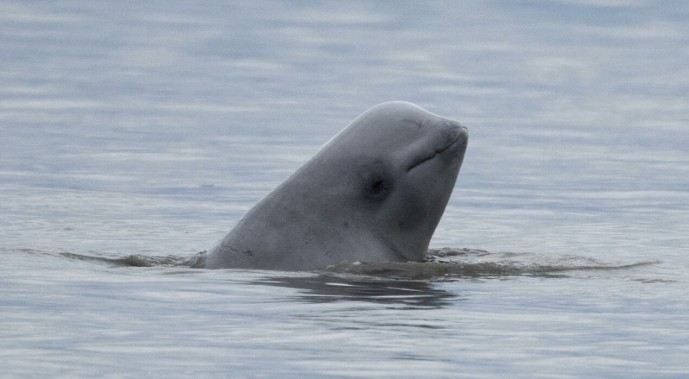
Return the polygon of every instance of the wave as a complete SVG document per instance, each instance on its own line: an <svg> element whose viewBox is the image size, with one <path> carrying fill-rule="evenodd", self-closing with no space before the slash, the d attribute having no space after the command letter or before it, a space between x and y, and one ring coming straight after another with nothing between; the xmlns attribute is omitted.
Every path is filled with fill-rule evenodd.
<svg viewBox="0 0 689 379"><path fill-rule="evenodd" d="M329 267L323 271L328 272L416 279L466 278L524 276L553 277L566 277L568 272L579 271L606 271L625 270L660 263L656 261L649 261L618 265L607 264L588 257L570 256L548 256L540 254L503 252L493 253L485 250L462 248L429 249L426 260L422 262L358 263L343 263Z"/></svg>
<svg viewBox="0 0 689 379"><path fill-rule="evenodd" d="M344 262L315 271L322 274L343 274L402 279L484 278L517 276L566 277L575 271L610 271L627 270L659 263L658 261L647 261L615 265L601 262L592 258L580 256L554 256L533 253L491 252L485 250L464 248L429 249L427 259L422 262L388 262L384 263ZM60 253L60 255L67 258L119 266L142 267L176 267L199 268L205 267L206 252L202 251L190 257L172 255L164 256L129 255L119 257L68 253Z"/></svg>
<svg viewBox="0 0 689 379"><path fill-rule="evenodd" d="M97 263L102 263L117 266L140 267L176 267L199 268L205 268L206 251L202 251L191 257L177 256L173 255L163 256L129 255L119 257L115 257L95 255L88 255L64 252L59 254L64 257L82 261L91 261Z"/></svg>

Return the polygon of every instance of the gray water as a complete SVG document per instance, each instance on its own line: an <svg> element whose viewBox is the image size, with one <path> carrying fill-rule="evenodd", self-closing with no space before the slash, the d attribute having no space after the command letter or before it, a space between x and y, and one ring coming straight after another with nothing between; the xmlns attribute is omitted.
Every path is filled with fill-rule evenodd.
<svg viewBox="0 0 689 379"><path fill-rule="evenodd" d="M556 1L374 2L180 2L0 1L0 377L687 377L689 363L689 3L681 1ZM318 147L369 106L392 99L408 100L469 126L470 141L457 186L431 245L432 261L421 264L344 264L317 272L290 273L263 271L194 269L188 261L220 239L248 209L317 151Z"/></svg>

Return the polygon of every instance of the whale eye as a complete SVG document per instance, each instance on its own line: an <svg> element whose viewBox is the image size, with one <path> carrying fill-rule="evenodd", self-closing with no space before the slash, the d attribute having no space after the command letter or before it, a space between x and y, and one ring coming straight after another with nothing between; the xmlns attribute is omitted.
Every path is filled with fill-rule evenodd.
<svg viewBox="0 0 689 379"><path fill-rule="evenodd" d="M375 181L372 185L371 190L373 194L378 194L385 190L385 181L382 179Z"/></svg>
<svg viewBox="0 0 689 379"><path fill-rule="evenodd" d="M359 157L363 162L356 168L356 177L355 186L357 193L371 203L378 203L387 198L390 193L395 189L395 181L393 173L385 162L381 159L377 159L365 157Z"/></svg>
<svg viewBox="0 0 689 379"><path fill-rule="evenodd" d="M364 193L367 198L377 201L382 200L388 196L392 189L392 180L391 180L383 175L375 173L368 177L365 183Z"/></svg>

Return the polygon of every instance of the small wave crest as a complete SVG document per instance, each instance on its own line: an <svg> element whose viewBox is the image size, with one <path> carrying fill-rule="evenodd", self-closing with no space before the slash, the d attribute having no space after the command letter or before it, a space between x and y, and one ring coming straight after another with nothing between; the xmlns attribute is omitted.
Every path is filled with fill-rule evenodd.
<svg viewBox="0 0 689 379"><path fill-rule="evenodd" d="M89 255L70 253L60 253L61 256L68 258L77 260L108 264L118 266L141 267L176 267L205 268L206 251L202 251L191 257L175 256L174 255L162 256L129 255L122 257L113 257Z"/></svg>
<svg viewBox="0 0 689 379"><path fill-rule="evenodd" d="M345 262L325 268L324 272L415 279L467 278L521 276L556 277L567 277L569 272L580 271L609 271L631 269L658 263L657 261L640 262L629 264L613 265L600 262L592 258L579 256L548 256L539 254L503 252L495 253L484 250L463 248L429 249L426 260L422 262L399 262L379 263Z"/></svg>

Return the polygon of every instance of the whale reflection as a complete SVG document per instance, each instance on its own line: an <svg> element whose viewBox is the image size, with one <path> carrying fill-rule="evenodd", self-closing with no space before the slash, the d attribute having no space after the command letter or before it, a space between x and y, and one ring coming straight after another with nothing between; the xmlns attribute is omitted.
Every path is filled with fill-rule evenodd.
<svg viewBox="0 0 689 379"><path fill-rule="evenodd" d="M300 277L291 276L271 277L254 282L254 284L293 288L299 290L297 297L300 301L320 303L343 301L357 301L391 305L400 305L415 308L439 308L461 299L459 295L438 288L431 282L416 280L385 279L370 277L344 276L325 274L320 274L316 276Z"/></svg>

